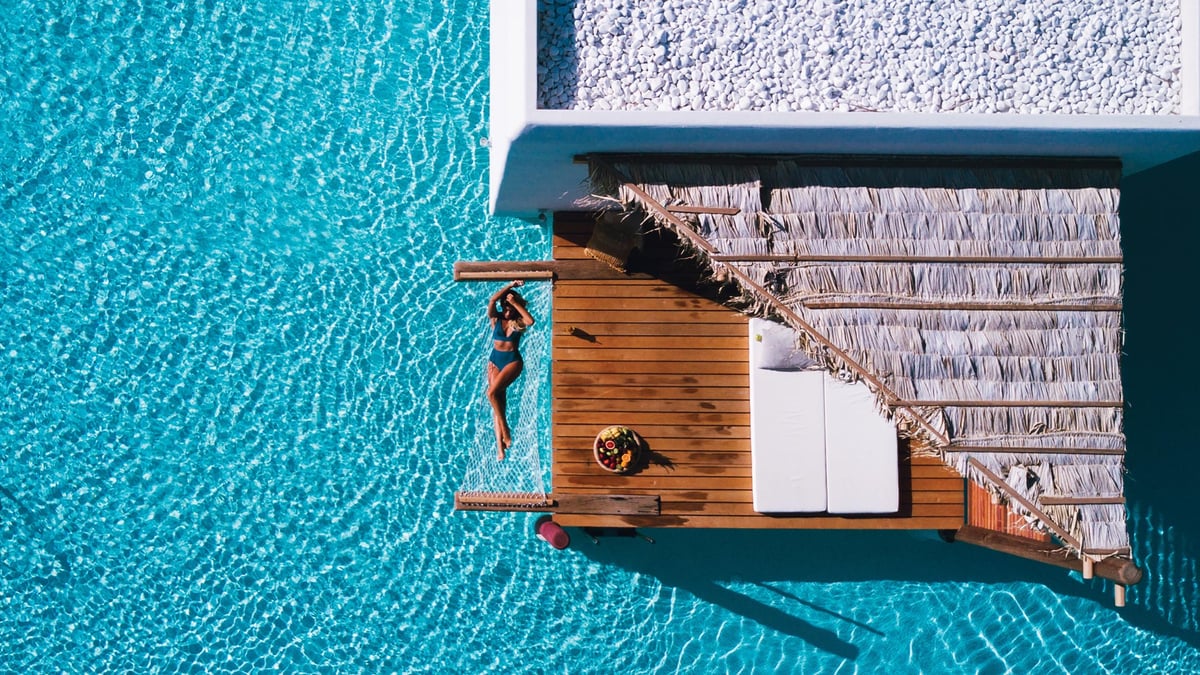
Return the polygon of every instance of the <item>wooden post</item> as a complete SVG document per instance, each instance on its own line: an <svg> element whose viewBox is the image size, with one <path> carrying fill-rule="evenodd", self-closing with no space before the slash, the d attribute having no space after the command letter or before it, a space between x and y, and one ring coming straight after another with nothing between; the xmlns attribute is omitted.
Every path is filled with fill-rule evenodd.
<svg viewBox="0 0 1200 675"><path fill-rule="evenodd" d="M1119 608L1124 607L1126 603L1126 586L1117 582L1114 586L1114 605Z"/></svg>
<svg viewBox="0 0 1200 675"><path fill-rule="evenodd" d="M1094 574L1094 561L1090 556L1084 555L1082 557L1082 575L1084 579L1089 580L1093 578Z"/></svg>

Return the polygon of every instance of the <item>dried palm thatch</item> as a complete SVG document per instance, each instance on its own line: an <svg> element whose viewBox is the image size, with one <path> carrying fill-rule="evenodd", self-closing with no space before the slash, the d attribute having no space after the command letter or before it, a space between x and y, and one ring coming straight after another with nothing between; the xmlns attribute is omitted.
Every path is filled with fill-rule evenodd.
<svg viewBox="0 0 1200 675"><path fill-rule="evenodd" d="M596 200L620 205L676 232L685 247L710 266L715 277L733 282L749 313L783 319L800 332L799 348L829 369L866 382L876 394L880 410L895 419L902 432L969 478L997 492L1013 492L1012 507L1058 534L1070 549L1091 555L1128 552L1124 504L1110 503L1123 492L1123 397L1120 373L1122 269L1119 229L1119 166L1110 162L1065 162L1037 167L1006 165L846 163L779 158L738 158L725 164L649 157L597 157L591 162L590 181ZM670 206L736 207L738 213L673 214Z"/></svg>

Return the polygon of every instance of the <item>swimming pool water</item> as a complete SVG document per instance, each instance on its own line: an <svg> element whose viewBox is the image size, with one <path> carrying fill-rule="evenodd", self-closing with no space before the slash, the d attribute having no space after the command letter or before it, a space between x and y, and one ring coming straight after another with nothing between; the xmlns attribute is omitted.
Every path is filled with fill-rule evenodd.
<svg viewBox="0 0 1200 675"><path fill-rule="evenodd" d="M0 669L5 672L976 672L1200 672L1197 569L1200 524L1177 494L1179 467L1195 469L1194 441L1170 423L1187 413L1148 373L1127 386L1151 405L1130 411L1131 450L1152 448L1139 476L1131 458L1131 529L1148 579L1130 593L1130 608L1115 611L1106 586L986 551L946 545L930 533L652 532L656 542L574 536L571 549L556 552L532 536L533 515L453 512L451 503L482 422L482 308L491 286L452 283L454 260L546 258L551 241L545 226L486 214L487 5L483 2L40 2L17 0L0 13L0 360ZM1155 332L1154 315L1129 300L1130 336ZM1155 295L1157 280L1131 272L1130 294ZM1131 340L1131 361L1149 365L1152 339ZM1128 248L1152 249L1152 236L1130 232ZM1164 215L1146 206L1144 228Z"/></svg>

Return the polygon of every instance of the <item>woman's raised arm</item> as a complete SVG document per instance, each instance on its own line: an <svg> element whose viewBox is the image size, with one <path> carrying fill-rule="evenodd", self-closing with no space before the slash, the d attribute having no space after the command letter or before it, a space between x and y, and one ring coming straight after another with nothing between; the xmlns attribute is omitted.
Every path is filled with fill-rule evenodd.
<svg viewBox="0 0 1200 675"><path fill-rule="evenodd" d="M516 280L507 284L491 296L488 303L487 314L488 318L497 318L502 315L496 310L496 306L500 301L503 296L514 288L523 284L521 280Z"/></svg>

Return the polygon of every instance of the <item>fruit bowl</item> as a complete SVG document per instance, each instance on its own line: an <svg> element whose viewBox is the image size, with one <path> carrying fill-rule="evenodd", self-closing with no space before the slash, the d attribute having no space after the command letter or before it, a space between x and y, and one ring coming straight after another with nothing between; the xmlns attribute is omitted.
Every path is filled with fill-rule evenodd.
<svg viewBox="0 0 1200 675"><path fill-rule="evenodd" d="M626 473L636 467L641 452L642 440L635 431L623 426L611 426L604 429L596 436L593 447L594 455L597 462L604 470L614 473Z"/></svg>

